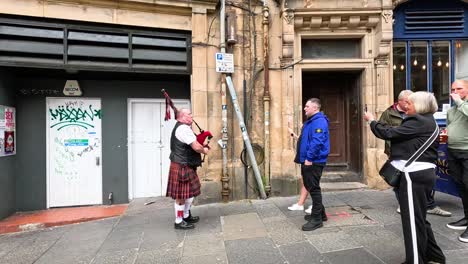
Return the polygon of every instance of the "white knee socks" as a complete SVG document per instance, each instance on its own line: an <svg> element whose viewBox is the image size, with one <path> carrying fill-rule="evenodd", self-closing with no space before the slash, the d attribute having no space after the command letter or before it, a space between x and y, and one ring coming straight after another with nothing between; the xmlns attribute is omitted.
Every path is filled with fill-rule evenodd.
<svg viewBox="0 0 468 264"><path fill-rule="evenodd" d="M179 205L176 200L174 204L175 212L175 218L176 216L175 223L177 223L178 224L182 222L184 215L184 210L185 204Z"/></svg>
<svg viewBox="0 0 468 264"><path fill-rule="evenodd" d="M192 197L190 198L185 200L184 214L184 218L190 217L189 216L189 211L191 207L192 203L194 199L194 197Z"/></svg>

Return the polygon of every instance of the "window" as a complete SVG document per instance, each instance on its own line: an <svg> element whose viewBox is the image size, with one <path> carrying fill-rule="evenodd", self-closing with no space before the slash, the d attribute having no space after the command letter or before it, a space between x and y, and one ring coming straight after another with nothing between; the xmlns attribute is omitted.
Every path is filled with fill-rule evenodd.
<svg viewBox="0 0 468 264"><path fill-rule="evenodd" d="M393 46L393 68L394 98L396 102L398 96L401 91L406 89L406 42L395 42Z"/></svg>
<svg viewBox="0 0 468 264"><path fill-rule="evenodd" d="M305 59L323 59L346 58L361 58L360 49L360 39L340 39L328 40L306 39L302 39L301 46L302 44L302 57Z"/></svg>

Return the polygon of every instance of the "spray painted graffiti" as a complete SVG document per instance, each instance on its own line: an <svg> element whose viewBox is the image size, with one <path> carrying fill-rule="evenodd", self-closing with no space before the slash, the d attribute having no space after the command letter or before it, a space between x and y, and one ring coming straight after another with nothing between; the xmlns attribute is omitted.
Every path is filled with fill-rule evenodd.
<svg viewBox="0 0 468 264"><path fill-rule="evenodd" d="M90 128L94 128L93 122L95 118L101 119L102 115L101 113L101 109L93 109L93 105L89 105L87 110L83 105L83 102L74 101L76 102L68 102L64 105L60 105L56 108L49 108L49 113L53 124L49 127L52 128L56 127L58 131L65 127L72 126L78 126L82 127L86 129Z"/></svg>

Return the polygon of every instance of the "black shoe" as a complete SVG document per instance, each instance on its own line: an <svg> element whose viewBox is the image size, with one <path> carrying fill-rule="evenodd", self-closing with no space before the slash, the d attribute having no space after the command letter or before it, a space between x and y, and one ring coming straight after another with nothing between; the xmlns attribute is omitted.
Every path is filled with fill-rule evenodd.
<svg viewBox="0 0 468 264"><path fill-rule="evenodd" d="M466 218L464 218L457 221L449 223L446 226L451 229L458 230L463 230L467 229L468 223L468 219Z"/></svg>
<svg viewBox="0 0 468 264"><path fill-rule="evenodd" d="M192 216L190 209L189 212L189 216L187 218L183 218L183 222L184 221L188 223L197 223L200 219L200 217L198 216Z"/></svg>
<svg viewBox="0 0 468 264"><path fill-rule="evenodd" d="M182 222L177 224L176 222L174 225L175 229L192 229L196 226L195 225L191 223L187 223L186 221L182 221Z"/></svg>
<svg viewBox="0 0 468 264"><path fill-rule="evenodd" d="M466 229L459 237L459 239L461 242L468 243L468 229Z"/></svg>
<svg viewBox="0 0 468 264"><path fill-rule="evenodd" d="M320 220L312 219L302 226L302 230L305 231L312 231L321 227L323 227L323 223L320 218Z"/></svg>

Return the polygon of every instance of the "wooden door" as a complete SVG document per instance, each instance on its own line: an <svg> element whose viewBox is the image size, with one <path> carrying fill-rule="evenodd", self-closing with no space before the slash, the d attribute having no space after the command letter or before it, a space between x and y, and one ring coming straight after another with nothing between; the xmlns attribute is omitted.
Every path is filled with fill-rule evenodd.
<svg viewBox="0 0 468 264"><path fill-rule="evenodd" d="M347 160L346 149L347 141L345 115L345 98L343 98L343 90L339 87L332 87L326 88L322 87L320 90L320 97L322 105L322 110L329 119L330 143L330 153L328 159L328 163L340 165L345 165L349 162Z"/></svg>

